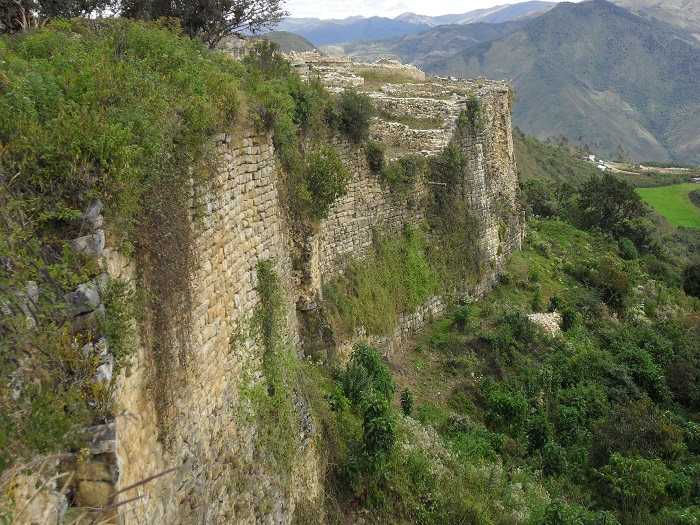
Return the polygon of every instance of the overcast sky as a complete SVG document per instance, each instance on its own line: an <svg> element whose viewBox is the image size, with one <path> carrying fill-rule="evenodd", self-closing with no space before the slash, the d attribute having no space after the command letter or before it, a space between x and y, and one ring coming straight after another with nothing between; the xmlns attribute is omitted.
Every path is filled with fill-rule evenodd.
<svg viewBox="0 0 700 525"><path fill-rule="evenodd" d="M526 0L443 0L428 2L424 0L327 0L323 1L313 0L287 0L283 4L283 8L290 13L290 17L309 17L325 19L336 18L340 19L352 16L361 15L366 17L375 16L383 16L392 18L406 12L411 12L422 15L434 16L448 14L461 14L479 9L493 6L519 3Z"/></svg>

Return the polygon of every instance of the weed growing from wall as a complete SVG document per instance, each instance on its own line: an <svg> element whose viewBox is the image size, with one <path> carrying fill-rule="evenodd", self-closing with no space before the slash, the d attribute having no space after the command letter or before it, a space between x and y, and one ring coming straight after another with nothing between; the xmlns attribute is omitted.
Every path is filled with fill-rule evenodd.
<svg viewBox="0 0 700 525"><path fill-rule="evenodd" d="M96 324L87 321L81 329L73 328L66 317L68 309L65 293L93 276L92 261L77 256L65 245L56 241L42 242L35 230L31 215L27 213L26 196L13 191L6 179L0 173L0 266L3 270L0 274L0 472L18 458L28 458L33 453L49 453L63 446L76 446L79 441L79 429L96 421L111 409L104 401L107 397L104 387L93 380L98 363L92 355L84 353L83 347L89 343L95 343L99 337ZM90 411L89 404L100 410Z"/></svg>
<svg viewBox="0 0 700 525"><path fill-rule="evenodd" d="M428 166L428 178L431 182L431 200L428 207L427 219L431 232L440 242L433 243L430 257L435 267L440 269L442 280L450 287L454 288L462 283L475 281L480 274L481 251L479 249L479 228L478 221L471 212L466 201L465 179L467 167L467 161L455 143L450 143L440 154L429 159Z"/></svg>
<svg viewBox="0 0 700 525"><path fill-rule="evenodd" d="M373 174L382 175L386 167L385 148L380 142L369 140L364 145L369 166Z"/></svg>
<svg viewBox="0 0 700 525"><path fill-rule="evenodd" d="M131 284L125 280L116 278L108 281L104 300L105 314L100 323L100 331L107 339L110 345L110 352L115 356L115 376L123 366L127 366L136 349L137 328L135 323L138 317L139 303Z"/></svg>
<svg viewBox="0 0 700 525"><path fill-rule="evenodd" d="M256 267L258 282L257 290L260 300L252 319L251 325L262 348L262 364L263 382L251 385L243 385L243 396L249 400L252 410L250 414L257 429L256 449L265 463L276 472L282 483L289 483L291 464L297 449L299 432L299 416L293 401L298 397L296 390L298 363L287 325L287 297L277 274L269 261L262 261Z"/></svg>
<svg viewBox="0 0 700 525"><path fill-rule="evenodd" d="M461 111L457 121L457 129L459 132L474 135L484 129L484 120L483 107L481 102L478 98L475 93L471 92L467 97L464 108Z"/></svg>
<svg viewBox="0 0 700 525"><path fill-rule="evenodd" d="M391 191L399 194L408 192L414 189L417 181L427 164L425 158L418 155L408 155L388 162L382 174L382 181L388 185Z"/></svg>
<svg viewBox="0 0 700 525"><path fill-rule="evenodd" d="M425 255L427 239L423 233L407 226L402 234L394 235L377 235L371 253L363 260L351 262L343 277L334 282L324 286L324 298L334 333L341 336L351 335L355 327L363 326L371 333L386 333L394 327L399 313L413 310L430 296L440 290L440 284Z"/></svg>

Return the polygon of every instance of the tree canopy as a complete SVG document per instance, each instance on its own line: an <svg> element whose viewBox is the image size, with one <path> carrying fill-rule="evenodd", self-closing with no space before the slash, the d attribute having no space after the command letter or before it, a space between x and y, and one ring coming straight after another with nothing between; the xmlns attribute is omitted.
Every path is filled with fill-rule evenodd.
<svg viewBox="0 0 700 525"><path fill-rule="evenodd" d="M612 175L606 173L601 176L592 176L581 185L579 201L579 225L584 229L596 227L614 234L618 233L623 221L635 219L646 215L643 202L632 186Z"/></svg>
<svg viewBox="0 0 700 525"><path fill-rule="evenodd" d="M123 17L141 20L156 20L162 18L178 18L185 32L192 37L199 37L211 47L216 46L224 37L240 32L257 33L266 28L274 26L288 13L282 9L283 0L0 0L0 33L18 31L28 26L35 25L49 18L87 16L108 12L117 13Z"/></svg>

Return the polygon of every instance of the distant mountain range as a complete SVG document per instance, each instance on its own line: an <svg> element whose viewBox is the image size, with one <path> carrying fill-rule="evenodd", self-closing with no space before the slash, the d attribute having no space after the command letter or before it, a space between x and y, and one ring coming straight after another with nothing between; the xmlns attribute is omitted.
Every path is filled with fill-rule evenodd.
<svg viewBox="0 0 700 525"><path fill-rule="evenodd" d="M378 40L369 40L346 42L321 46L321 50L330 54L348 56L359 62L372 62L382 58L393 58L405 63L410 63L422 69L433 62L450 57L471 46L504 37L524 27L529 20L522 20L502 23L484 23L480 22L461 25L442 25L423 32Z"/></svg>
<svg viewBox="0 0 700 525"><path fill-rule="evenodd" d="M460 14L451 14L432 17L409 13L405 13L394 18L376 17L367 18L359 16L351 17L341 20L337 19L323 20L315 18L286 18L277 25L276 29L297 34L303 36L317 46L334 43L356 41L370 39L380 39L417 33L438 26L448 24L497 23L534 15L542 13L554 6L556 2L536 0L515 4L507 4Z"/></svg>
<svg viewBox="0 0 700 525"><path fill-rule="evenodd" d="M542 139L562 135L581 144L588 144L602 154L625 153L635 160L655 159L700 162L700 47L697 42L672 26L642 17L604 0L575 3L562 3L520 29L501 38L473 45L450 57L425 65L423 69L432 74L470 78L477 76L510 80L517 93L518 101L514 110L514 122L528 133Z"/></svg>

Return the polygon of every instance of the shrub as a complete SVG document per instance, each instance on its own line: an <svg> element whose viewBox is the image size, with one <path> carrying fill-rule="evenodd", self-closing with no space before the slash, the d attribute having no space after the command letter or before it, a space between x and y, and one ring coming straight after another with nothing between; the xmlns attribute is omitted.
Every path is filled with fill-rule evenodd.
<svg viewBox="0 0 700 525"><path fill-rule="evenodd" d="M406 387L401 393L400 400L402 410L405 416L409 416L412 414L414 406L414 397L412 392Z"/></svg>
<svg viewBox="0 0 700 525"><path fill-rule="evenodd" d="M631 290L631 284L625 271L619 269L610 263L605 262L598 267L593 280L594 286L601 292L603 301L610 306L618 310L622 309L626 298Z"/></svg>
<svg viewBox="0 0 700 525"><path fill-rule="evenodd" d="M685 266L682 274L683 284L683 288L686 294L699 298L700 298L700 263L692 263Z"/></svg>
<svg viewBox="0 0 700 525"><path fill-rule="evenodd" d="M364 343L358 343L355 346L349 362L349 367L359 366L365 369L371 382L371 387L382 395L389 402L394 394L396 386L391 376L391 373L387 366L383 364L381 356L377 350Z"/></svg>
<svg viewBox="0 0 700 525"><path fill-rule="evenodd" d="M309 197L310 213L315 219L321 219L326 217L331 206L335 200L345 194L348 184L352 177L352 173L344 167L340 158L334 149L326 145L321 145L317 150L307 155L304 172L304 188L308 193Z"/></svg>
<svg viewBox="0 0 700 525"><path fill-rule="evenodd" d="M672 474L659 459L647 459L640 457L626 457L614 452L609 461L600 471L600 475L607 489L604 495L605 499L610 495L617 500L623 523L635 524L643 522L642 514L651 510L657 510L665 498L667 489L672 480Z"/></svg>
<svg viewBox="0 0 700 525"><path fill-rule="evenodd" d="M370 169L374 173L378 175L383 175L386 167L385 150L384 146L380 142L374 141L367 141L365 144L365 149Z"/></svg>
<svg viewBox="0 0 700 525"><path fill-rule="evenodd" d="M375 475L386 463L391 455L396 440L395 423L390 406L395 390L395 385L388 367L382 363L382 358L378 351L364 343L357 343L345 370L341 375L341 380L345 394L352 404L353 409L359 414L362 420L363 435L361 444L357 443L352 446L342 468L349 482L356 483L362 474Z"/></svg>
<svg viewBox="0 0 700 525"><path fill-rule="evenodd" d="M467 132L473 134L483 129L484 123L483 109L481 102L474 93L470 93L467 97L464 108L461 112L458 118L457 125L458 130Z"/></svg>
<svg viewBox="0 0 700 525"><path fill-rule="evenodd" d="M573 328L576 324L578 317L578 312L573 308L568 306L561 309L561 329L565 332Z"/></svg>
<svg viewBox="0 0 700 525"><path fill-rule="evenodd" d="M517 392L511 392L500 388L496 388L488 392L486 396L486 410L484 419L488 427L498 432L502 432L511 435L516 435L521 431L527 417L528 406L527 401L521 393Z"/></svg>
<svg viewBox="0 0 700 525"><path fill-rule="evenodd" d="M374 105L368 95L359 92L351 88L346 88L340 95L338 101L338 105L340 128L350 139L356 142L361 142L368 139L371 121L376 112Z"/></svg>
<svg viewBox="0 0 700 525"><path fill-rule="evenodd" d="M649 459L659 458L669 460L676 458L682 452L684 447L682 430L660 411L657 406L648 401L631 401L622 405L617 406L595 427L591 440L591 449L590 456L591 464L596 467L606 464L613 453L618 453L629 457L638 456Z"/></svg>
<svg viewBox="0 0 700 525"><path fill-rule="evenodd" d="M422 170L425 166L425 162L424 158L416 155L408 155L400 158L394 161L390 161L383 172L383 180L388 184L392 191L399 193L405 192L414 188Z"/></svg>
<svg viewBox="0 0 700 525"><path fill-rule="evenodd" d="M637 249L634 244L631 240L625 237L621 237L618 241L619 246L622 258L626 260L636 260L639 256Z"/></svg>

